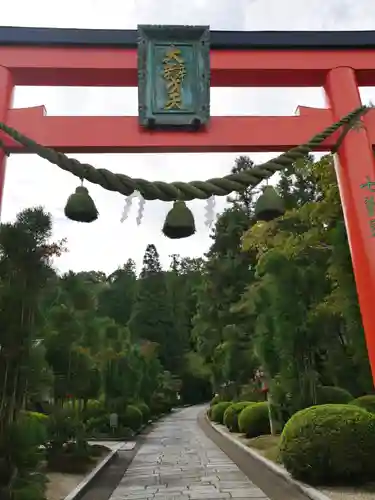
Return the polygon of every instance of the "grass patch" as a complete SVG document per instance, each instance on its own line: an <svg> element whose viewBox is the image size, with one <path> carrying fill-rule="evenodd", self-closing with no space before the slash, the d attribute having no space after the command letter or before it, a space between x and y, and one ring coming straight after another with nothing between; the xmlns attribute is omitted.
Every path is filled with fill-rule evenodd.
<svg viewBox="0 0 375 500"><path fill-rule="evenodd" d="M278 447L280 439L279 435L274 436L272 435L263 435L247 440L247 445L252 448L258 451L262 455L266 458L276 463L279 463L278 454Z"/></svg>

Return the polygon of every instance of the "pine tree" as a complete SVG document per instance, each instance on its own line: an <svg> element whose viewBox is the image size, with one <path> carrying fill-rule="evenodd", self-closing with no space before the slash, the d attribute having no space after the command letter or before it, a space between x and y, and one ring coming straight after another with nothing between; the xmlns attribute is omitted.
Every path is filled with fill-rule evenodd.
<svg viewBox="0 0 375 500"><path fill-rule="evenodd" d="M162 272L162 270L160 262L159 255L156 248L154 244L149 244L146 249L143 260L143 265L140 277L143 278L158 274Z"/></svg>

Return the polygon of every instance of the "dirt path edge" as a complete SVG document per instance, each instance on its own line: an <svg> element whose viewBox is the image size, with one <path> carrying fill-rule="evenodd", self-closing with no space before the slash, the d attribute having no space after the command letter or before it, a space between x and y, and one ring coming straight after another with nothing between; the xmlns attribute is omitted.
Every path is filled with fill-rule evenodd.
<svg viewBox="0 0 375 500"><path fill-rule="evenodd" d="M125 443L120 443L119 446L109 452L96 466L65 498L64 500L77 500L81 498L91 483L105 468L109 466L114 459L118 454L118 449Z"/></svg>

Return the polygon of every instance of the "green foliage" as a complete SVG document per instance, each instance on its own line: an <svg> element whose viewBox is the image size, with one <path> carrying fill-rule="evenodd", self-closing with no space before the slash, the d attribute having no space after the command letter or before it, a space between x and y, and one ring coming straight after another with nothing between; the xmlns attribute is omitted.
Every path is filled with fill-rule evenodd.
<svg viewBox="0 0 375 500"><path fill-rule="evenodd" d="M167 412L176 404L178 393L183 403L206 401L211 393L209 366L198 352L191 337L192 319L196 311L195 289L201 281L202 259L191 259L173 255L171 269L165 273L161 268L156 248L152 245L148 246L141 275L137 280L134 262L130 260L108 277L101 271L69 272L58 276L51 266L52 259L65 250L62 242L49 243L52 233L51 217L39 208L22 211L14 223L0 225L0 320L3 328L0 334L0 378L3 382L0 395L0 488L2 496L39 495L39 487L44 491L44 483L39 481L20 482L17 478L29 473L15 463L16 457L9 442L12 426L22 418L39 423L46 432L48 467L52 470L76 472L87 470L92 464L86 436L97 436L104 439L109 436L128 437L150 417L151 409L154 417ZM115 430L109 427L109 414L117 411L121 422ZM26 440L23 447L19 445L17 452L31 461L32 454ZM48 409L49 417L33 412L23 412L23 408L41 411ZM129 403L140 401L140 410Z"/></svg>
<svg viewBox="0 0 375 500"><path fill-rule="evenodd" d="M13 223L0 224L0 322L2 326L0 334L0 378L2 382L0 392L0 494L1 498L21 497L27 488L31 496L39 484L41 499L44 495L44 483L37 474L43 457L39 447L45 441L45 426L37 419L21 413L29 399L39 394L46 380L43 371L45 366L38 336L43 326L43 317L40 313L40 305L45 287L53 272L51 265L52 259L63 251L63 242L51 242L52 230L52 220L50 214L45 213L41 207L21 211Z"/></svg>
<svg viewBox="0 0 375 500"><path fill-rule="evenodd" d="M350 402L353 400L353 396L347 390L340 387L330 386L317 386L317 404L345 404Z"/></svg>
<svg viewBox="0 0 375 500"><path fill-rule="evenodd" d="M45 457L42 446L47 440L46 426L42 419L35 414L21 413L8 429L8 433L4 438L2 442L3 447L0 451L0 488L1 498L8 498L44 500L45 496L45 491L46 479L42 472L42 464ZM12 472L12 465L14 469L11 485L11 489L7 488L4 479Z"/></svg>
<svg viewBox="0 0 375 500"><path fill-rule="evenodd" d="M120 415L119 421L122 425L131 429L135 432L139 431L143 423L143 416L141 410L137 406L133 405L128 405L124 413Z"/></svg>
<svg viewBox="0 0 375 500"><path fill-rule="evenodd" d="M86 431L90 437L98 437L108 435L111 433L110 425L110 421L109 414L105 413L106 414L94 416L86 420Z"/></svg>
<svg viewBox="0 0 375 500"><path fill-rule="evenodd" d="M283 171L276 188L284 199L287 210L284 216L271 222L253 224L243 237L243 247L255 259L254 278L248 285L240 300L232 309L246 316L245 324L247 331L253 332L251 344L257 367L261 367L270 392L272 407L281 427L289 417L299 410L321 402L350 402L348 393L354 396L371 391L372 383L353 276L351 262L332 157L327 156L316 162L310 157ZM340 390L321 389L321 386L342 388L348 392L344 394Z"/></svg>
<svg viewBox="0 0 375 500"><path fill-rule="evenodd" d="M211 407L217 404L222 401L222 399L221 395L218 394L216 395L211 399L210 403L210 407Z"/></svg>
<svg viewBox="0 0 375 500"><path fill-rule="evenodd" d="M18 214L13 224L0 224L0 380L4 381L0 391L0 494L10 496L16 470L7 438L14 423L22 416L24 408L49 413L49 419L40 417L52 438L47 448L50 466L54 457L56 469L92 466L86 437L130 436L133 432L124 420L115 431L109 427L109 414L116 412L123 418L124 409L140 401L148 407L153 417L168 413L175 405L208 402L214 392L220 394L212 403L231 401L262 401L267 385L274 431L282 427L297 410L327 402L344 403L372 391L372 382L332 156L316 161L310 156L281 173L275 188L282 198L287 211L283 217L268 223L255 222L253 193L248 190L228 198L229 206L218 217L211 235L212 245L204 258L186 258L172 254L169 270L163 270L155 245L147 245L141 273L137 276L134 262L130 260L107 276L103 271L68 272L59 276L52 267L52 260L64 251L64 242L51 243L52 229L51 217L39 208L26 210ZM270 432L264 410L259 410L249 432ZM232 172L251 169L254 163L247 157L238 157ZM43 484L30 479L31 483L17 485L17 491L44 489ZM139 408L146 423L146 406L140 403ZM65 409L66 422L54 406Z"/></svg>
<svg viewBox="0 0 375 500"><path fill-rule="evenodd" d="M239 415L243 409L250 405L255 404L251 402L243 401L242 402L234 403L229 406L224 412L223 423L231 432L239 432L238 419Z"/></svg>
<svg viewBox="0 0 375 500"><path fill-rule="evenodd" d="M61 454L64 448L67 443L76 441L83 444L85 446L86 442L85 435L85 428L83 423L78 414L71 410L65 410L55 410L54 413L49 416L47 425L48 433L48 445L47 450L50 456Z"/></svg>
<svg viewBox="0 0 375 500"><path fill-rule="evenodd" d="M103 401L92 399L87 401L82 411L82 416L84 420L101 416L106 413L106 409Z"/></svg>
<svg viewBox="0 0 375 500"><path fill-rule="evenodd" d="M361 396L351 401L350 402L351 405L354 405L364 409L368 411L368 412L375 413L375 395L370 394L372 395L367 395Z"/></svg>
<svg viewBox="0 0 375 500"><path fill-rule="evenodd" d="M20 416L24 415L25 417L26 418L33 419L39 422L44 425L47 425L48 420L48 416L42 413L29 411L25 411L20 413Z"/></svg>
<svg viewBox="0 0 375 500"><path fill-rule="evenodd" d="M259 389L259 387L256 387L255 384L245 384L240 387L239 395L238 399L240 400L238 401L250 401L257 402L264 401L264 395Z"/></svg>
<svg viewBox="0 0 375 500"><path fill-rule="evenodd" d="M142 419L143 423L147 423L149 421L151 414L149 406L146 403L142 402L138 402L135 406L141 411L142 415Z"/></svg>
<svg viewBox="0 0 375 500"><path fill-rule="evenodd" d="M181 361L183 367L179 375L181 382L180 395L182 404L198 404L207 402L212 397L212 388L210 379L211 373L209 365L205 361L203 357L198 353L194 351L188 351L183 357ZM190 326L187 321L185 324L185 334L186 340L189 335ZM188 297L181 297L181 301L184 305L188 301ZM190 312L185 310L185 321L189 316ZM183 341L186 347L187 340ZM176 316L180 316L180 314L176 314ZM174 295L176 299L176 292ZM189 289L185 292L188 293Z"/></svg>
<svg viewBox="0 0 375 500"><path fill-rule="evenodd" d="M152 397L150 403L150 407L151 415L154 416L159 416L166 413L170 412L172 408L172 405L168 397L166 397L163 393L159 392L155 392Z"/></svg>
<svg viewBox="0 0 375 500"><path fill-rule="evenodd" d="M374 461L375 443L373 437L375 430L375 416L363 409L348 405L336 405L330 404L307 408L295 414L286 425L281 436L280 447L280 457L287 470L297 479L313 484L345 483L351 484L372 479L375 471Z"/></svg>
<svg viewBox="0 0 375 500"><path fill-rule="evenodd" d="M246 288L254 279L255 255L243 251L241 247L243 234L254 222L252 193L247 191L230 200L231 205L217 219L213 233L211 234L212 244L206 256L203 279L197 291L197 311L193 321L193 334L195 338L198 351L205 360L211 366L212 374L212 380L215 392L219 392L231 382L231 398L237 396L238 386L244 384L252 375L255 368L253 350L249 343L249 330L246 325L246 319L243 314L232 309L233 304L237 302ZM240 157L233 168L233 172L251 168L252 162L248 157Z"/></svg>
<svg viewBox="0 0 375 500"><path fill-rule="evenodd" d="M45 491L47 479L43 474L39 473L33 473L31 478L27 478L23 477L15 480L12 493L12 500L46 500Z"/></svg>
<svg viewBox="0 0 375 500"><path fill-rule="evenodd" d="M130 258L123 266L109 275L104 286L100 290L98 294L98 314L112 319L119 325L126 326L130 318L134 302L136 287L136 271L134 262Z"/></svg>
<svg viewBox="0 0 375 500"><path fill-rule="evenodd" d="M251 438L270 433L269 413L268 408L268 403L264 402L259 402L246 406L240 413L238 419L238 425L240 432L245 434L247 438Z"/></svg>
<svg viewBox="0 0 375 500"><path fill-rule="evenodd" d="M44 454L40 447L47 441L47 428L44 420L34 414L20 414L19 418L13 425L10 431L8 438L13 447L12 452L12 460L20 470L27 470L31 473L36 470L44 457Z"/></svg>
<svg viewBox="0 0 375 500"><path fill-rule="evenodd" d="M65 473L74 473L78 474L85 473L90 469L94 462L91 456L89 447L86 436L86 429L80 414L73 409L56 410L49 416L47 430L48 428L47 455L48 470Z"/></svg>
<svg viewBox="0 0 375 500"><path fill-rule="evenodd" d="M129 326L133 339L146 339L157 344L159 357L161 362L166 369L174 369L174 342L170 342L174 335L174 329L171 305L168 300L166 280L164 275L161 271L161 267L158 253L154 245L148 245L143 260L143 266L140 279L137 285L137 292L135 302L129 322Z"/></svg>
<svg viewBox="0 0 375 500"><path fill-rule="evenodd" d="M214 404L211 408L210 415L209 415L211 420L217 423L223 424L224 414L226 410L232 403L227 401L223 401L216 404Z"/></svg>

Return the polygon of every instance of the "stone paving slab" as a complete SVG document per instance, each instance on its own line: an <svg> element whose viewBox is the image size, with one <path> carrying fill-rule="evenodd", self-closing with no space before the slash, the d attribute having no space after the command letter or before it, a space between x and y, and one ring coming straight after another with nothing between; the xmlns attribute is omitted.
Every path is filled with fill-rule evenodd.
<svg viewBox="0 0 375 500"><path fill-rule="evenodd" d="M197 416L203 407L195 407L184 409L173 414L158 424L147 436L126 473L112 494L110 500L243 500L269 500L267 496L248 479L239 469L201 430L197 423Z"/></svg>

